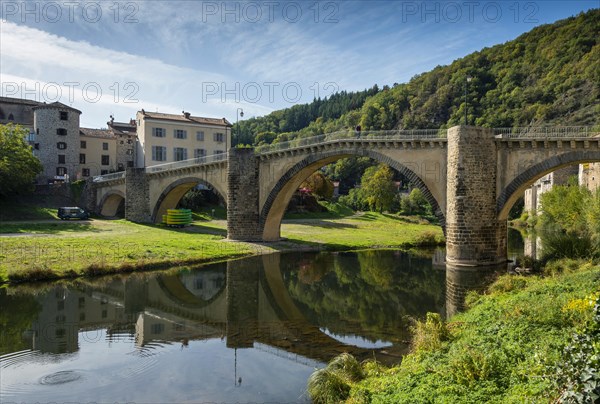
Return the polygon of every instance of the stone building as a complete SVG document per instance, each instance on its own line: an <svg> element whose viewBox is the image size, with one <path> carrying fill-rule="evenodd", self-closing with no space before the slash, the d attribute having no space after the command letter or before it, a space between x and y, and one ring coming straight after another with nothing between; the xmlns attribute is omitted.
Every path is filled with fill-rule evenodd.
<svg viewBox="0 0 600 404"><path fill-rule="evenodd" d="M103 129L80 128L80 142L79 165L78 178L86 178L86 177L102 175L117 171L117 140L110 130Z"/></svg>
<svg viewBox="0 0 600 404"><path fill-rule="evenodd" d="M43 171L39 178L40 183L56 180L64 180L75 179L79 170L80 138L80 117L81 111L58 102L43 104L33 107L34 117L34 139L30 139L34 144L34 153L39 159L43 166Z"/></svg>
<svg viewBox="0 0 600 404"><path fill-rule="evenodd" d="M0 124L8 124L10 123L17 124L32 130L34 121L34 113L33 108L43 103L31 100L6 97L0 97Z"/></svg>
<svg viewBox="0 0 600 404"><path fill-rule="evenodd" d="M136 114L137 133L136 168L144 167L206 156L214 154L225 153L231 145L231 124L224 118L210 118L193 116L187 111L179 115L147 112L143 109Z"/></svg>
<svg viewBox="0 0 600 404"><path fill-rule="evenodd" d="M117 171L123 171L128 167L134 167L135 161L135 154L137 138L137 129L135 120L131 119L129 123L121 122L116 122L111 115L111 120L107 123L109 131L111 132L116 139L116 159Z"/></svg>
<svg viewBox="0 0 600 404"><path fill-rule="evenodd" d="M540 207L540 198L542 194L552 189L553 185L564 185L568 183L570 178L579 175L580 169L580 165L575 165L566 167L548 174L539 179L529 188L525 190L524 197L524 211L537 211Z"/></svg>
<svg viewBox="0 0 600 404"><path fill-rule="evenodd" d="M587 163L579 165L579 184L586 187L592 191L595 191L600 185L600 163Z"/></svg>

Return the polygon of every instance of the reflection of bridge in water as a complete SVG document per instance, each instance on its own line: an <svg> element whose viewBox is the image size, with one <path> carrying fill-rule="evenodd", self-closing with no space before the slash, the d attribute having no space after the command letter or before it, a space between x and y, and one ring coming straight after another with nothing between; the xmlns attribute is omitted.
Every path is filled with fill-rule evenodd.
<svg viewBox="0 0 600 404"><path fill-rule="evenodd" d="M184 347L192 340L226 339L227 348L254 348L304 364L324 362L343 352L348 352L360 359L375 357L385 363L398 362L408 347L407 343L388 344L383 348L368 348L344 344L307 319L289 293L280 268L280 254L273 254L221 264L195 271L171 274L132 276L122 279L118 278L97 286L90 286L77 290L56 289L42 298L42 310L32 328L33 349L50 352L73 352L77 350L81 331L88 331L86 338L95 330L107 328L107 338L134 338L141 351L152 348L155 343L179 343ZM446 310L452 315L461 305L460 301L468 289L479 286L482 272L462 269L448 269L446 279ZM409 340L409 336L396 335L397 339Z"/></svg>

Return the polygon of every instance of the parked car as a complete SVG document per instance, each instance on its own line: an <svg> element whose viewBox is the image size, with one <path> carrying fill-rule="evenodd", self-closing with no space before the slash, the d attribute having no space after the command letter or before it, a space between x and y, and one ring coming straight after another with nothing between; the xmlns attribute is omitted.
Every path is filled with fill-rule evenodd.
<svg viewBox="0 0 600 404"><path fill-rule="evenodd" d="M58 210L58 216L61 220L76 219L86 220L89 219L89 213L83 209L78 207L60 207Z"/></svg>

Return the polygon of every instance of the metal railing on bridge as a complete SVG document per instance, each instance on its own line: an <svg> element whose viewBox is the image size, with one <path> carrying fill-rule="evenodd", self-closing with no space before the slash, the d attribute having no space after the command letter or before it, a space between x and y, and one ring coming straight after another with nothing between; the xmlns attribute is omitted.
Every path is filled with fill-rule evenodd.
<svg viewBox="0 0 600 404"><path fill-rule="evenodd" d="M533 126L531 127L497 128L493 128L494 132L498 138L507 138L538 139L583 138L600 136L600 127L580 126Z"/></svg>
<svg viewBox="0 0 600 404"><path fill-rule="evenodd" d="M145 171L149 174L154 173L179 169L194 166L203 165L216 162L223 161L228 159L228 153L220 153L196 158L168 163L146 167Z"/></svg>
<svg viewBox="0 0 600 404"><path fill-rule="evenodd" d="M117 172L93 177L93 182L104 182L119 179L121 179L125 177L125 173L126 172L122 171L121 172Z"/></svg>
<svg viewBox="0 0 600 404"><path fill-rule="evenodd" d="M263 145L255 147L255 151L261 154L303 147L342 141L346 140L351 141L362 140L366 141L389 140L426 140L443 138L447 138L447 129L415 129L413 130L383 130L373 131L365 130L361 131L349 130L340 131L309 137L300 137L287 141Z"/></svg>

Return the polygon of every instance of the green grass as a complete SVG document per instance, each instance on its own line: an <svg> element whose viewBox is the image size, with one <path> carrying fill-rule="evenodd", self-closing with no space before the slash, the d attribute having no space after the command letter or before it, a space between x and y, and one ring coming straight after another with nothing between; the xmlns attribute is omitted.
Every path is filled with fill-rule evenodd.
<svg viewBox="0 0 600 404"><path fill-rule="evenodd" d="M135 224L124 220L95 220L85 221L2 224L0 233L20 233L20 236L0 236L0 281L15 281L38 280L59 277L162 268L200 263L277 250L292 250L305 247L344 250L377 247L403 248L440 242L443 238L441 229L436 226L408 223L398 218L372 213L340 219L323 219L297 220L282 224L282 234L289 240L267 245L225 241L226 233L226 220L198 221L191 226L179 229L156 225Z"/></svg>
<svg viewBox="0 0 600 404"><path fill-rule="evenodd" d="M439 226L411 223L399 217L371 212L367 212L363 214L339 219L305 220L294 220L284 221L281 232L282 236L292 241L317 245L323 245L331 249L356 249L376 247L385 248L407 248L420 245L432 245L430 238L424 243L419 240L428 234L433 236L437 245L443 243L443 233Z"/></svg>
<svg viewBox="0 0 600 404"><path fill-rule="evenodd" d="M290 213L286 213L284 216L284 219L329 219L346 217L354 215L355 213L353 210L346 206L337 202L319 201L319 204L327 209L327 211L321 212Z"/></svg>
<svg viewBox="0 0 600 404"><path fill-rule="evenodd" d="M50 277L71 276L78 274L93 274L186 265L247 255L257 252L250 244L223 241L222 229L208 227L209 233L199 226L180 229L167 228L162 226L134 224L123 220L109 221L90 221L89 228L80 228L74 230L75 223L62 223L55 227L44 224L21 225L20 231L37 232L36 237L1 237L0 242L0 280L36 280Z"/></svg>
<svg viewBox="0 0 600 404"><path fill-rule="evenodd" d="M517 277L506 275L500 277L484 296L471 300L474 305L469 310L452 318L447 325L450 334L448 340L431 349L418 349L404 357L400 365L387 369L365 367L367 376L363 381L353 384L347 402L354 403L370 402L387 403L496 403L551 402L560 394L555 383L556 364L562 359L562 347L571 340L571 335L591 317L591 307L583 308L578 302L598 290L600 271L599 266L585 265L574 272L566 272L550 277Z"/></svg>

